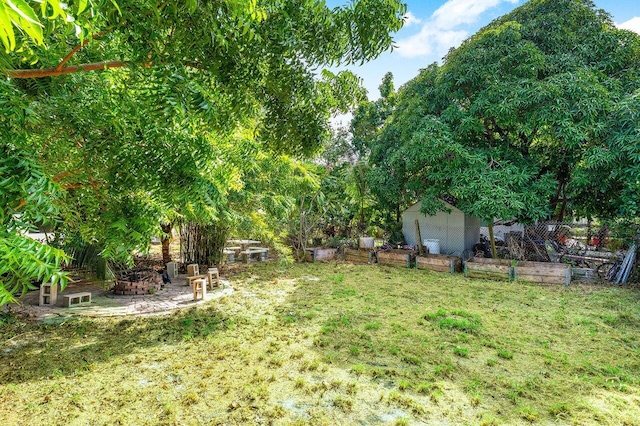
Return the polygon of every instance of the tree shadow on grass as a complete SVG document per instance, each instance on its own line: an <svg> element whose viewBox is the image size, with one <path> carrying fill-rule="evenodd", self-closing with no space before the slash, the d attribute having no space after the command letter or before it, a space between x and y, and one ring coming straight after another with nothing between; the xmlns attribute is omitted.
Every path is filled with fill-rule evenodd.
<svg viewBox="0 0 640 426"><path fill-rule="evenodd" d="M165 345L173 345L186 340L201 340L234 326L238 320L211 307L194 307L165 316L129 318L109 318L96 320L85 318L66 318L57 323L31 322L14 314L10 314L0 317L0 384L19 383L51 377L71 376L91 369L93 365L106 362L116 357L122 357L142 349Z"/></svg>

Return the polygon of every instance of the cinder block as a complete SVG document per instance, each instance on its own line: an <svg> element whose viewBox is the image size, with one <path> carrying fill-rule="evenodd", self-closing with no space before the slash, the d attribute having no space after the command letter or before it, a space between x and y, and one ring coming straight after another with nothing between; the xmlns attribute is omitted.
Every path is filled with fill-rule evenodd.
<svg viewBox="0 0 640 426"><path fill-rule="evenodd" d="M64 295L63 296L64 305L67 307L71 307L84 304L91 303L91 292L79 292L81 293L76 293Z"/></svg>
<svg viewBox="0 0 640 426"><path fill-rule="evenodd" d="M187 266L187 276L195 276L199 275L199 265L197 264L191 264Z"/></svg>
<svg viewBox="0 0 640 426"><path fill-rule="evenodd" d="M218 268L209 268L207 274L207 275L209 286L212 290L215 284L215 286L216 286L220 285L220 281Z"/></svg>
<svg viewBox="0 0 640 426"><path fill-rule="evenodd" d="M193 282L193 300L196 300L200 298L204 300L206 296L206 279L202 278L198 278L200 279L195 279Z"/></svg>
<svg viewBox="0 0 640 426"><path fill-rule="evenodd" d="M43 282L40 288L39 301L39 306L48 305L55 305L57 302L57 284L53 285L49 282L45 283Z"/></svg>
<svg viewBox="0 0 640 426"><path fill-rule="evenodd" d="M178 270L177 263L173 262L168 262L166 265L167 272L170 278L176 278L178 275Z"/></svg>

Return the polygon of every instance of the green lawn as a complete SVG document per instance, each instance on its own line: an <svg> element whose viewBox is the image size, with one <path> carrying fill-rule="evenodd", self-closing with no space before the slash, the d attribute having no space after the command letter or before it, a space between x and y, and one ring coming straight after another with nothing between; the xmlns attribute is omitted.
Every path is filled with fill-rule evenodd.
<svg viewBox="0 0 640 426"><path fill-rule="evenodd" d="M29 323L17 317L0 317L0 425L71 424L374 424L516 424L521 423L640 424L640 294L637 290L591 287L561 288L474 280L407 269L345 264L296 265L285 269L273 263L253 266L231 279L236 294L202 307L153 318L81 319L59 323Z"/></svg>

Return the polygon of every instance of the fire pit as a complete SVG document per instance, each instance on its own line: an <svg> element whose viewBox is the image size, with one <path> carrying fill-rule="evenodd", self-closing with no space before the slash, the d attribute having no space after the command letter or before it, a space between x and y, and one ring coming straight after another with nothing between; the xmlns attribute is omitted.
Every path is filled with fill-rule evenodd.
<svg viewBox="0 0 640 426"><path fill-rule="evenodd" d="M114 294L119 295L143 295L155 293L163 288L162 275L153 269L138 269L125 272L117 281L113 289Z"/></svg>

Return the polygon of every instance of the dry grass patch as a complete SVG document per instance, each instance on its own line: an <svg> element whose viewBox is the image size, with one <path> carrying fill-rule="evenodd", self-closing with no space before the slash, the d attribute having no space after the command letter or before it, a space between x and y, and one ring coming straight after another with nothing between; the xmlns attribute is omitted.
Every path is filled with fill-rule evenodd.
<svg viewBox="0 0 640 426"><path fill-rule="evenodd" d="M0 424L254 424L258 422L278 424L385 424L444 423L493 424L522 423L632 424L640 415L640 298L637 291L617 288L553 288L473 280L399 268L334 263L295 265L285 270L274 264L255 265L231 279L237 293L207 305L161 317L87 320L82 319L36 324L11 315L0 316Z"/></svg>

